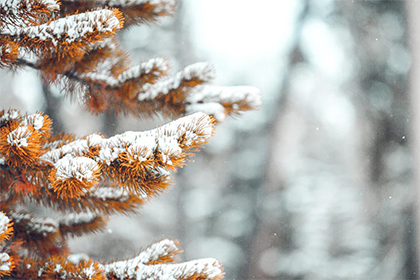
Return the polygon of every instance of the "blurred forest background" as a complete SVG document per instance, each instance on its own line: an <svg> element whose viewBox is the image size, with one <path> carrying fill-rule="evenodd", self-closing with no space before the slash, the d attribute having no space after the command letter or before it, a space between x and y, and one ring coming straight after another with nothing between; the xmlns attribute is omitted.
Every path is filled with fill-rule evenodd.
<svg viewBox="0 0 420 280"><path fill-rule="evenodd" d="M251 85L261 88L264 104L262 110L245 114L241 118L228 120L218 128L217 135L195 159L177 174L175 186L143 207L139 216L112 218L107 232L73 240L74 252L84 252L92 257L107 260L109 256L122 258L134 256L138 247L170 236L180 240L185 260L213 256L224 263L228 279L419 279L417 213L418 193L415 174L417 142L413 141L419 128L414 125L415 97L420 94L419 73L413 72L414 60L420 50L420 39L410 46L414 34L420 33L420 4L415 1L356 0L352 1L314 0L280 1L264 0L181 0L176 15L157 24L131 28L119 34L119 38L134 60L140 61L159 56L170 57L174 71L190 63L204 60L213 63L218 73L217 85ZM12 74L2 71L0 92L1 108L15 107L29 112L44 111L52 117L56 131L64 130L80 136L99 131L108 136L128 130L145 130L167 121L163 119L150 121L109 114L93 116L83 110L82 106L63 97L59 90L42 84L38 73L29 69Z"/></svg>

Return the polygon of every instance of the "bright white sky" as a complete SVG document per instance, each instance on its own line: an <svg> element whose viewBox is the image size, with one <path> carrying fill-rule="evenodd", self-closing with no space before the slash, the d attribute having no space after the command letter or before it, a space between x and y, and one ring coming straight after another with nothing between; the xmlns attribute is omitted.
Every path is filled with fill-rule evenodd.
<svg viewBox="0 0 420 280"><path fill-rule="evenodd" d="M188 14L192 17L193 26L191 32L193 42L199 55L215 64L219 80L228 81L235 79L235 75L243 79L255 72L267 71L268 76L273 70L264 68L280 64L281 55L288 47L292 35L295 17L299 9L300 1L260 0L184 0L184 4Z"/></svg>
<svg viewBox="0 0 420 280"><path fill-rule="evenodd" d="M213 51L227 53L235 59L239 59L260 57L261 54L278 52L281 47L290 37L296 12L297 5L300 1L284 1L262 0L257 1L253 0L186 0L185 5L189 13L194 19L194 23L193 34L195 39L202 44L212 47Z"/></svg>

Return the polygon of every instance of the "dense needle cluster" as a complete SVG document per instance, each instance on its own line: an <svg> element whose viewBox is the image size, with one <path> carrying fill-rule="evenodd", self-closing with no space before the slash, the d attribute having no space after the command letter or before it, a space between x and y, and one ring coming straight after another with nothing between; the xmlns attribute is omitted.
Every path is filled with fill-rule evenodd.
<svg viewBox="0 0 420 280"><path fill-rule="evenodd" d="M60 279L221 279L224 273L221 265L216 259L206 259L177 263L177 255L182 251L175 240L163 240L151 245L133 259L101 263L82 255L71 254L67 244L68 238L105 229L108 215L119 213L132 213L147 200L165 189L171 183L170 174L184 164L214 134L214 125L229 116L260 107L260 97L257 89L250 87L220 87L205 85L215 77L214 68L206 63L195 63L168 77L169 64L166 58L153 58L133 66L114 37L116 31L131 25L154 21L159 17L173 14L176 4L175 0L64 0L60 2L53 0L0 0L0 68L32 67L39 70L45 83L56 83L83 102L91 112L100 113L106 110L145 117L162 115L176 120L155 129L143 132L127 132L107 138L99 134L93 134L80 138L63 133L55 134L51 131L52 120L41 112L29 114L5 108L0 113L0 277ZM56 216L40 217L32 210L37 207L54 209Z"/></svg>

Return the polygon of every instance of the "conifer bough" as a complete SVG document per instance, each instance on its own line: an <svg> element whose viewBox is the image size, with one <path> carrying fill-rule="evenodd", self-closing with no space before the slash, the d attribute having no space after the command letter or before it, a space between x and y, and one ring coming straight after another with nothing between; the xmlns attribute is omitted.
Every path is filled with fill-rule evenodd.
<svg viewBox="0 0 420 280"><path fill-rule="evenodd" d="M114 37L115 32L128 26L156 20L160 17L173 14L177 2L171 0L64 0L60 3L53 0L0 0L0 68L30 67L40 71L44 83L56 83L83 102L88 110L94 113L108 111L145 117L162 115L176 120L155 129L143 132L127 132L107 138L96 133L78 139L65 133L54 134L51 129L52 119L40 112L29 114L5 108L0 113L0 277L8 278L45 279L222 279L224 274L222 265L216 259L204 259L177 263L177 255L182 252L175 240L161 240L151 245L134 258L107 263L100 263L83 254L71 254L67 244L68 238L104 230L109 214L134 212L147 200L165 189L171 182L171 172L184 165L208 140L214 134L214 125L227 117L258 108L261 104L259 91L252 87L219 87L207 85L215 76L213 67L206 63L191 64L170 77L169 61L165 58L151 58L133 65ZM29 210L29 205L54 209L58 217L39 217Z"/></svg>

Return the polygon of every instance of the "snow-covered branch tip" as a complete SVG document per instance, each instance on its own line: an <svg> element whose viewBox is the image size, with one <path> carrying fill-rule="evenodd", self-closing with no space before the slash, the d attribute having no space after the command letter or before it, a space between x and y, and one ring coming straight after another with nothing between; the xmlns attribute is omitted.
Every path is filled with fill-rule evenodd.
<svg viewBox="0 0 420 280"><path fill-rule="evenodd" d="M138 79L145 75L151 75L155 79L166 74L169 69L169 63L167 59L163 58L156 58L140 63L142 64L131 67L119 75L117 79L119 84L122 84L129 80L134 79Z"/></svg>
<svg viewBox="0 0 420 280"><path fill-rule="evenodd" d="M137 257L128 260L116 262L104 265L104 271L108 277L114 277L118 279L205 279L220 279L224 276L223 268L219 262L213 259L205 259L176 264L170 264L174 261L174 257L183 251L178 246L178 242L166 239L153 244L140 253Z"/></svg>
<svg viewBox="0 0 420 280"><path fill-rule="evenodd" d="M214 117L219 122L223 122L228 115L234 115L246 111L259 109L262 105L261 94L259 89L251 86L232 86L228 87L218 86L210 86L206 85L204 86L199 86L194 88L186 99L186 113L191 114L197 112L204 112Z"/></svg>
<svg viewBox="0 0 420 280"><path fill-rule="evenodd" d="M169 16L173 14L175 10L176 4L176 0L110 0L107 4L111 7L119 8L124 14L126 20L127 26L133 24L137 24L147 22L154 21L160 17L165 16Z"/></svg>
<svg viewBox="0 0 420 280"><path fill-rule="evenodd" d="M142 89L138 96L139 101L153 100L170 95L171 93L174 94L182 95L186 88L192 88L200 84L212 81L215 77L215 73L214 68L211 64L201 62L190 65L186 67L182 70L178 72L175 76L158 82L154 84L145 84ZM185 97L181 97L181 100L185 99Z"/></svg>

